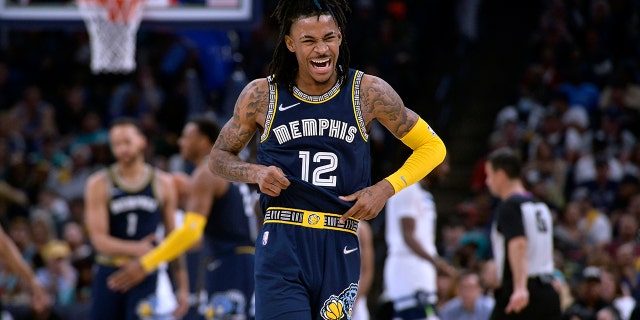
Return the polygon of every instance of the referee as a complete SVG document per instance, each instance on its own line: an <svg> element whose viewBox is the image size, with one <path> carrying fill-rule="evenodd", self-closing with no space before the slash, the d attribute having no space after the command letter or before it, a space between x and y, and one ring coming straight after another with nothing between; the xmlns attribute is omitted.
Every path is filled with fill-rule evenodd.
<svg viewBox="0 0 640 320"><path fill-rule="evenodd" d="M495 294L495 306L490 319L543 319L547 320L561 319L560 298L552 286L553 258L552 221L550 211L546 204L534 198L524 187L520 177L522 167L519 159L510 149L499 149L490 154L485 165L486 183L491 193L502 200L496 210L492 228L491 239L500 285Z"/></svg>

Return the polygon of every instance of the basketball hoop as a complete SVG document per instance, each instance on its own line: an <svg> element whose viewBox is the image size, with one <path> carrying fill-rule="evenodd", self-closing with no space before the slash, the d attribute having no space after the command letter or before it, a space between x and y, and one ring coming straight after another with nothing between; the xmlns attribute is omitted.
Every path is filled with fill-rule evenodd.
<svg viewBox="0 0 640 320"><path fill-rule="evenodd" d="M135 59L136 35L141 19L145 0L77 0L78 7L89 33L91 52L91 68L94 73L128 73L134 70L136 66Z"/></svg>

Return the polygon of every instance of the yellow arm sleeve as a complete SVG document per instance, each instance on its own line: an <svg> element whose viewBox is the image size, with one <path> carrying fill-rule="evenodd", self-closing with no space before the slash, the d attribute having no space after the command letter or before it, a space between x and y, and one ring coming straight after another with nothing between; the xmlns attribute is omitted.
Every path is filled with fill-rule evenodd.
<svg viewBox="0 0 640 320"><path fill-rule="evenodd" d="M156 269L161 263L171 261L187 250L201 238L206 221L205 216L192 212L187 212L183 223L181 227L173 231L169 235L161 244L145 255L141 257L140 262L143 268L146 272L150 272Z"/></svg>
<svg viewBox="0 0 640 320"><path fill-rule="evenodd" d="M414 127L400 140L406 145L412 149L412 153L401 167L396 172L385 178L393 187L396 193L408 186L422 179L445 159L446 152L446 148L443 142L435 133L423 119L419 118Z"/></svg>

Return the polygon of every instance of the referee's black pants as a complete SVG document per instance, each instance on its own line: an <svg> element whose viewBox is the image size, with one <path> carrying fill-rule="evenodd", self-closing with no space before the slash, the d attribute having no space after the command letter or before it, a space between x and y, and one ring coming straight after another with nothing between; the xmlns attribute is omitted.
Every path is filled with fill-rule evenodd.
<svg viewBox="0 0 640 320"><path fill-rule="evenodd" d="M495 295L495 306L490 319L495 320L508 319L529 320L560 320L562 315L559 295L553 287L551 283L551 276L546 277L530 277L527 284L529 295L529 304L519 313L515 313L505 314L505 309L509 302L510 297L513 291L513 283L504 283L500 289L496 290Z"/></svg>

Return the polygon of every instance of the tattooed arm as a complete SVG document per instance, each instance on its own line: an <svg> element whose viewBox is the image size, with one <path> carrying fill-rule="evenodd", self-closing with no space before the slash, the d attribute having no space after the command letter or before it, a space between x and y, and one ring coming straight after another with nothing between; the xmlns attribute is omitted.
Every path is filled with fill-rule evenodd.
<svg viewBox="0 0 640 320"><path fill-rule="evenodd" d="M400 97L390 85L378 77L367 75L362 78L361 93L362 109L367 128L369 128L373 120L377 120L397 138L414 150L412 154L398 171L388 177L369 187L347 196L341 198L346 201L356 201L352 208L343 215L341 219L344 220L349 217L361 219L372 219L378 214L388 199L403 188L421 179L444 159L446 151L443 142L416 113L405 107Z"/></svg>
<svg viewBox="0 0 640 320"><path fill-rule="evenodd" d="M211 151L209 162L209 168L213 173L231 181L258 184L261 192L271 196L278 196L282 190L287 188L290 183L281 169L274 166L268 167L243 161L238 157L239 152L243 150L253 137L257 129L263 126L269 98L269 93L267 80L263 78L251 82L242 91L236 103L233 116L222 129Z"/></svg>
<svg viewBox="0 0 640 320"><path fill-rule="evenodd" d="M388 129L395 137L399 139L405 136L416 123L418 119L418 115L411 110L405 107L401 98L391 86L383 80L375 76L365 75L362 81L361 97L363 116L369 130L372 121L376 120Z"/></svg>

